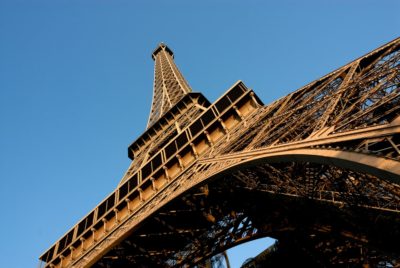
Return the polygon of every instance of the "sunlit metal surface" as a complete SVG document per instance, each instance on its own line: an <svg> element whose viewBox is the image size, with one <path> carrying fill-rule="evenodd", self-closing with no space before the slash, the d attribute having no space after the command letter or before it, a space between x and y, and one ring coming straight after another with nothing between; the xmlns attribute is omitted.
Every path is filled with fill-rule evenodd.
<svg viewBox="0 0 400 268"><path fill-rule="evenodd" d="M400 212L400 38L389 43L294 92L268 105L264 105L252 90L239 81L212 104L201 93L193 93L173 61L173 52L164 44L160 44L154 52L155 76L152 106L147 130L129 148L129 156L133 161L117 188L92 211L40 257L44 267L204 267L217 260L215 256L236 245L261 237L269 236L278 239L279 243L275 251L301 252L308 262L319 265L349 265L392 266L400 264Z"/></svg>

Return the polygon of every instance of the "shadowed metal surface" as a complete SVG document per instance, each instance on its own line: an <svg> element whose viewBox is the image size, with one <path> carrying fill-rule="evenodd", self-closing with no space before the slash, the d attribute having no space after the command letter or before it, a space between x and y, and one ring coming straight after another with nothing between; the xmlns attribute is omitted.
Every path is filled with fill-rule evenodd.
<svg viewBox="0 0 400 268"><path fill-rule="evenodd" d="M271 236L279 240L278 251L296 253L315 266L356 266L399 265L400 213L400 38L389 43L288 95L268 105L264 105L254 92L239 81L212 104L201 94L192 92L173 62L173 52L162 43L154 52L155 68L154 93L148 128L128 149L132 162L117 188L92 211L41 256L44 267L204 267L210 258L234 246L260 237Z"/></svg>

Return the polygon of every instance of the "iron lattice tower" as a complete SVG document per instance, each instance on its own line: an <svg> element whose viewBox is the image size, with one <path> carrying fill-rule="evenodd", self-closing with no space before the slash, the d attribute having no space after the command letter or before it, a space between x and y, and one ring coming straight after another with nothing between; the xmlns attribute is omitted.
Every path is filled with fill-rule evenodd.
<svg viewBox="0 0 400 268"><path fill-rule="evenodd" d="M152 56L155 62L154 85L152 107L149 118L148 127L154 124L162 115L173 107L187 94L192 91L184 78L174 63L173 58L173 53L165 44L161 43L153 53Z"/></svg>
<svg viewBox="0 0 400 268"><path fill-rule="evenodd" d="M44 267L181 267L202 266L206 260L236 245L256 238L268 236L276 238L279 242L270 252L289 252L298 260L316 266L397 266L400 260L400 146L400 38L393 41L268 105L264 105L254 92L238 81L212 104L200 93L193 92L174 63L172 51L164 44L160 44L152 54L155 64L153 100L147 129L127 150L132 163L116 189L40 257Z"/></svg>

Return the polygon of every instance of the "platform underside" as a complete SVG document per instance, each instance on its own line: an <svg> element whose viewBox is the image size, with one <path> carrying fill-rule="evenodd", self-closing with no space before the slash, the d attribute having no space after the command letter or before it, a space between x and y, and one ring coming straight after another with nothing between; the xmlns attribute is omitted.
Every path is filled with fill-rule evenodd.
<svg viewBox="0 0 400 268"><path fill-rule="evenodd" d="M201 185L177 198L144 221L141 226L99 260L93 267L201 267L205 260L238 244L261 237L269 236L278 240L279 246L264 262L276 263L290 252L299 261L312 267L325 267L330 265L360 267L366 264L374 267L384 263L395 265L399 260L400 216L394 209L374 207L380 196L394 196L398 190L396 186L369 175L335 167L312 163L289 163L267 164L240 170ZM292 188L292 192L278 190Z"/></svg>

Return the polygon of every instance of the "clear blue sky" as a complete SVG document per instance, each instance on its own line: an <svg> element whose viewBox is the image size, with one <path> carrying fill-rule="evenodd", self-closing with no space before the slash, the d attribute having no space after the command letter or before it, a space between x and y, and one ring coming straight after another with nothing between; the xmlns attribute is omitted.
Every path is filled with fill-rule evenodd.
<svg viewBox="0 0 400 268"><path fill-rule="evenodd" d="M400 0L274 1L197 1L156 1L54 0L42 1L0 0L0 198L2 210L0 224L0 267L15 268L37 267L37 257L53 243L115 188L128 165L127 146L144 131L151 103L153 72L152 50L161 41L167 43L175 53L176 62L194 90L203 92L212 102L240 78L267 103L292 91L400 35ZM256 255L254 250L243 248L239 252L249 257ZM243 259L232 262L232 267L239 267Z"/></svg>

